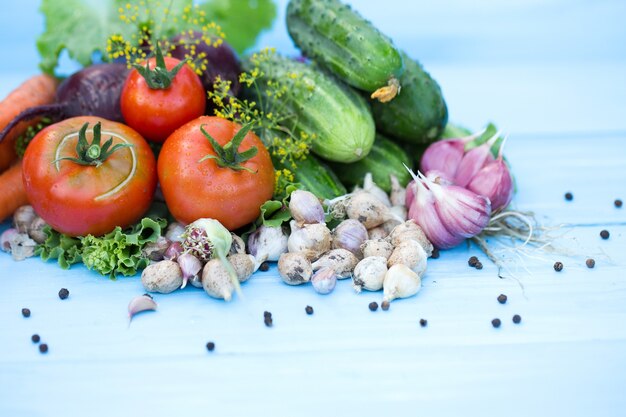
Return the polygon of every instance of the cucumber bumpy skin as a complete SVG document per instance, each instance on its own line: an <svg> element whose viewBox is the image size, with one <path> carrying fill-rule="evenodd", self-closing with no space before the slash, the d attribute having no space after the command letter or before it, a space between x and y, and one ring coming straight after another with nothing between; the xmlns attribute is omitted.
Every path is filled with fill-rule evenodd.
<svg viewBox="0 0 626 417"><path fill-rule="evenodd" d="M399 77L403 74L404 66L401 54L393 45L391 40L378 31L371 23L363 18L355 11L338 0L290 0L287 9L287 28L296 45L310 58L324 66L345 82L356 88L372 93L370 97L384 103L390 101L400 92L401 84Z"/></svg>
<svg viewBox="0 0 626 417"><path fill-rule="evenodd" d="M358 161L368 154L373 144L375 136L374 120L367 101L355 91L324 71L307 64L276 55L274 55L258 64L261 75L258 80L257 87L246 88L243 93L255 98L260 91L262 103L273 103L272 108L280 108L291 116L291 129L297 137L302 132L316 135L311 144L312 151L323 158L332 161L347 163ZM289 98L285 99L265 94L268 82L279 83L287 83ZM251 61L247 60L242 63L244 70L251 71L254 66Z"/></svg>
<svg viewBox="0 0 626 417"><path fill-rule="evenodd" d="M383 105L372 100L372 108L377 128L382 132L401 141L414 144L430 144L439 138L444 130L448 119L447 107L440 88L436 81L425 71L420 64L403 53L403 58L405 65L405 70L400 79L402 90L398 97L391 102Z"/></svg>

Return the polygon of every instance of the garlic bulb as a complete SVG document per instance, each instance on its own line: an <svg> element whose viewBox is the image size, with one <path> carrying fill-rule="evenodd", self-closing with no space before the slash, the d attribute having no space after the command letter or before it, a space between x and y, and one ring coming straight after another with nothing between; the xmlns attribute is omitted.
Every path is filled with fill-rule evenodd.
<svg viewBox="0 0 626 417"><path fill-rule="evenodd" d="M406 195L406 191L405 187L402 187L398 180L396 176L392 174L389 175L391 186L390 201L392 206L405 206Z"/></svg>
<svg viewBox="0 0 626 417"><path fill-rule="evenodd" d="M28 234L33 240L39 244L44 243L47 238L47 234L45 233L44 229L47 224L41 217L37 216L32 222L29 227Z"/></svg>
<svg viewBox="0 0 626 417"><path fill-rule="evenodd" d="M349 218L359 220L368 229L378 226L391 219L396 218L396 216L391 213L390 208L373 195L364 191L359 191L350 197L350 198L346 205L346 213Z"/></svg>
<svg viewBox="0 0 626 417"><path fill-rule="evenodd" d="M494 159L491 153L491 147L500 134L499 132L486 142L465 152L464 156L457 167L453 181L454 184L461 187L466 187L476 173L486 164L494 160Z"/></svg>
<svg viewBox="0 0 626 417"><path fill-rule="evenodd" d="M401 264L397 264L390 267L385 276L383 283L383 300L389 302L398 298L407 298L417 293L421 288L421 279L418 274L417 274L405 265Z"/></svg>
<svg viewBox="0 0 626 417"><path fill-rule="evenodd" d="M387 261L388 267L398 264L402 264L407 266L421 277L425 273L427 265L427 260L428 256L420 244L414 240L410 239L403 242L396 246Z"/></svg>
<svg viewBox="0 0 626 417"><path fill-rule="evenodd" d="M232 254L227 257L228 260L232 265L237 275L239 282L242 283L248 280L252 276L255 271L256 264L255 257L251 255L243 253L238 253L236 254Z"/></svg>
<svg viewBox="0 0 626 417"><path fill-rule="evenodd" d="M487 164L483 167L472 177L467 186L467 189L488 198L491 203L491 207L493 212L506 208L512 200L514 189L514 184L512 176L508 167L502 156L502 150L504 145L501 146L498 158L494 161Z"/></svg>
<svg viewBox="0 0 626 417"><path fill-rule="evenodd" d="M320 201L313 193L303 190L295 190L290 194L289 210L293 218L299 226L306 224L324 223L325 219L324 209Z"/></svg>
<svg viewBox="0 0 626 417"><path fill-rule="evenodd" d="M13 223L16 230L20 233L27 233L32 223L37 216L32 206L30 205L24 205L17 208L13 214Z"/></svg>
<svg viewBox="0 0 626 417"><path fill-rule="evenodd" d="M213 259L206 263L202 271L202 284L205 291L209 296L227 301L231 300L233 294L236 290L227 267L218 259Z"/></svg>
<svg viewBox="0 0 626 417"><path fill-rule="evenodd" d="M301 227L297 226L295 220L290 221L291 230L291 234L288 239L287 245L289 252L301 252L306 254L310 260L316 259L321 255L329 250L331 245L331 231L323 224L305 224Z"/></svg>
<svg viewBox="0 0 626 417"><path fill-rule="evenodd" d="M179 265L175 262L168 260L164 260L148 265L142 272L141 277L141 281L146 291L152 292L156 292L165 294L170 293L181 287L183 283L183 274Z"/></svg>
<svg viewBox="0 0 626 417"><path fill-rule="evenodd" d="M396 246L410 239L417 241L422 247L429 258L432 254L433 246L426 236L422 229L414 220L410 219L394 228L389 235L389 239L392 245Z"/></svg>
<svg viewBox="0 0 626 417"><path fill-rule="evenodd" d="M37 243L25 233L20 233L14 228L9 228L4 231L0 237L0 247L5 251L11 253L12 257L15 261L21 261L29 257L34 256Z"/></svg>
<svg viewBox="0 0 626 417"><path fill-rule="evenodd" d="M345 249L340 248L331 250L324 254L316 261L312 265L313 270L316 271L322 268L332 268L337 275L338 279L348 278L351 277L353 271L359 260L353 253Z"/></svg>
<svg viewBox="0 0 626 417"><path fill-rule="evenodd" d="M313 273L312 266L305 253L289 252L281 255L278 262L278 270L280 275L284 282L290 285L299 285L309 281Z"/></svg>
<svg viewBox="0 0 626 417"><path fill-rule="evenodd" d="M368 231L358 220L348 219L342 222L333 230L332 237L332 249L342 248L350 251L358 257L362 257L361 246L368 238Z"/></svg>
<svg viewBox="0 0 626 417"><path fill-rule="evenodd" d="M262 225L252 233L248 238L248 247L249 253L255 257L257 264L267 261L278 261L281 254L288 251L288 237L281 226L273 227Z"/></svg>
<svg viewBox="0 0 626 417"><path fill-rule="evenodd" d="M371 239L364 242L361 246L362 253L364 258L373 257L382 257L388 259L391 255L393 251L393 247L391 243L384 239Z"/></svg>
<svg viewBox="0 0 626 417"><path fill-rule="evenodd" d="M364 176L363 186L363 190L371 194L387 206L390 207L392 205L389 198L387 194L383 189L376 185L373 179L372 173L368 173Z"/></svg>
<svg viewBox="0 0 626 417"><path fill-rule="evenodd" d="M337 276L334 270L331 268L326 267L319 270L312 276L311 281L313 287L316 292L320 294L327 294L333 291L336 285L337 280Z"/></svg>
<svg viewBox="0 0 626 417"><path fill-rule="evenodd" d="M358 294L363 289L371 291L377 291L383 288L383 282L388 269L387 266L387 259L379 256L374 256L370 257L367 257L360 261L355 267L353 277L353 287Z"/></svg>

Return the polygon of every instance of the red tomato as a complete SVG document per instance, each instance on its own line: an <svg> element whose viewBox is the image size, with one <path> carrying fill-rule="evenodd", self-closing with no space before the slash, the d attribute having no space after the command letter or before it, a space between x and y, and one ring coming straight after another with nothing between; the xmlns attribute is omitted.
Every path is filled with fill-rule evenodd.
<svg viewBox="0 0 626 417"><path fill-rule="evenodd" d="M173 79L169 87L162 89L151 89L144 77L136 68L131 71L124 85L121 95L121 109L125 122L148 140L161 143L180 126L204 114L206 103L206 94L199 77L188 65L183 65ZM170 57L165 57L165 66L169 71L181 61ZM155 65L155 58L150 58L148 62L149 67L153 69Z"/></svg>
<svg viewBox="0 0 626 417"><path fill-rule="evenodd" d="M200 160L207 155L216 155L215 149L201 131L201 126L222 146L226 145L242 127L238 124L216 117L203 116L186 124L173 133L165 142L160 152L157 165L158 175L162 191L171 214L179 221L186 224L201 218L215 218L230 230L234 230L255 220L260 214L260 206L272 196L274 185L274 170L269 153L257 135L251 132L246 135L238 149L240 153L254 147L258 148L258 153L250 159L242 163L242 167L252 170L235 170L228 167L220 167L214 159Z"/></svg>
<svg viewBox="0 0 626 417"><path fill-rule="evenodd" d="M151 204L157 181L155 156L147 143L137 132L127 126L95 116L70 118L48 127L37 134L28 147L24 156L22 170L25 189L29 200L35 210L53 229L72 236L101 235L113 230L116 226L127 227L141 218ZM102 145L112 137L112 145L128 144L133 146L116 149L99 165L81 165L73 161L58 159L66 157L76 158L78 154L76 147L80 130L87 122L86 138L90 144L93 139L95 125L101 121Z"/></svg>

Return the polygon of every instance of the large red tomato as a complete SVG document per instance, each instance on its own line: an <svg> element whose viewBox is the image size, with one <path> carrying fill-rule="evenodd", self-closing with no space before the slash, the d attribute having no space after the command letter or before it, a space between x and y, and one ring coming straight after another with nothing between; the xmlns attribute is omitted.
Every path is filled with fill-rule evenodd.
<svg viewBox="0 0 626 417"><path fill-rule="evenodd" d="M239 146L227 145L234 138L241 128L238 124L216 117L203 116L186 124L174 132L165 142L160 152L157 165L159 181L168 207L173 216L179 221L186 224L201 218L215 218L231 231L256 220L260 213L260 206L272 196L274 185L274 170L269 153L259 138L252 131L246 134ZM222 147L226 146L227 153L236 150L238 155L244 154L244 160L249 150L256 146L257 154L244 162L229 164L230 161L219 161L205 156L219 156L209 138L202 132L201 128ZM242 158L234 157L233 159L241 161Z"/></svg>
<svg viewBox="0 0 626 417"><path fill-rule="evenodd" d="M72 236L101 235L113 230L117 226L126 227L140 219L150 206L157 182L155 157L147 142L129 126L92 116L71 118L50 126L39 132L28 146L23 161L23 180L28 198L35 210L53 229ZM77 145L82 135L88 146L81 149ZM99 145L92 142L100 129L101 139ZM106 143L111 138L112 142L106 148ZM113 149L117 145L124 146Z"/></svg>
<svg viewBox="0 0 626 417"><path fill-rule="evenodd" d="M181 61L174 58L164 57L165 70L155 73L156 58L152 58L147 61L150 70L146 72L144 62L142 70L146 75L141 74L138 69L132 69L124 85L121 95L121 109L125 122L148 140L161 143L176 129L186 123L204 114L206 103L206 93L199 77L186 63L168 80L168 72L175 68Z"/></svg>

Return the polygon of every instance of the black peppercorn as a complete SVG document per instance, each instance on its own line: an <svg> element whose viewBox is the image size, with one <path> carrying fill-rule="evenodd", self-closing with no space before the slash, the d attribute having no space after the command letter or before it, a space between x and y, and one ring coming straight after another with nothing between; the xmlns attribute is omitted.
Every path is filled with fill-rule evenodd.
<svg viewBox="0 0 626 417"><path fill-rule="evenodd" d="M497 301L501 304L505 304L507 301L508 297L504 294L500 294L497 298Z"/></svg>
<svg viewBox="0 0 626 417"><path fill-rule="evenodd" d="M270 318L272 317L272 313L268 311L264 311L264 318Z"/></svg>
<svg viewBox="0 0 626 417"><path fill-rule="evenodd" d="M273 323L273 319L270 317L265 317L264 322L264 324L268 327L272 327Z"/></svg>
<svg viewBox="0 0 626 417"><path fill-rule="evenodd" d="M471 256L468 260L468 265L471 267L475 267L478 262L479 262L477 257L475 256Z"/></svg>
<svg viewBox="0 0 626 417"><path fill-rule="evenodd" d="M440 253L438 249L437 248L433 248L431 256L432 259L438 259L440 257Z"/></svg>
<svg viewBox="0 0 626 417"><path fill-rule="evenodd" d="M573 199L573 194L570 192L566 192L565 195L565 199L568 201L572 201Z"/></svg>
<svg viewBox="0 0 626 417"><path fill-rule="evenodd" d="M501 320L498 318L494 318L491 322L493 327L495 328L499 328L501 324Z"/></svg>
<svg viewBox="0 0 626 417"><path fill-rule="evenodd" d="M381 303L381 308L384 312L385 311L389 310L390 306L390 302L386 300Z"/></svg>
<svg viewBox="0 0 626 417"><path fill-rule="evenodd" d="M26 318L30 317L31 313L30 309L26 308L24 308L21 310L23 317L27 317Z"/></svg>
<svg viewBox="0 0 626 417"><path fill-rule="evenodd" d="M61 288L58 293L59 298L62 300L67 299L69 295L69 291L65 288Z"/></svg>
<svg viewBox="0 0 626 417"><path fill-rule="evenodd" d="M419 321L421 327L426 327L428 322L427 321L426 319L421 318Z"/></svg>
<svg viewBox="0 0 626 417"><path fill-rule="evenodd" d="M620 208L622 207L623 203L621 199L616 199L614 202L615 207Z"/></svg>
<svg viewBox="0 0 626 417"><path fill-rule="evenodd" d="M605 230L602 230L600 233L601 238L606 240L607 239L608 239L610 235L609 231Z"/></svg>
<svg viewBox="0 0 626 417"><path fill-rule="evenodd" d="M215 347L215 343L213 342L208 342L206 345L206 349L210 352L214 351Z"/></svg>
<svg viewBox="0 0 626 417"><path fill-rule="evenodd" d="M39 345L39 351L42 353L46 353L48 350L48 345L45 343L43 343Z"/></svg>
<svg viewBox="0 0 626 417"><path fill-rule="evenodd" d="M512 317L512 320L515 324L519 324L521 321L521 316L517 314Z"/></svg>
<svg viewBox="0 0 626 417"><path fill-rule="evenodd" d="M563 267L563 264L564 263L556 261L558 262L555 262L554 266L553 266L555 271L559 272L562 271Z"/></svg>
<svg viewBox="0 0 626 417"><path fill-rule="evenodd" d="M481 262L479 260L475 265L474 267L478 270L482 270L483 266Z"/></svg>
<svg viewBox="0 0 626 417"><path fill-rule="evenodd" d="M371 311L376 311L378 308L378 303L374 301L374 302L369 303L369 305L368 306Z"/></svg>
<svg viewBox="0 0 626 417"><path fill-rule="evenodd" d="M592 258L590 258L586 260L586 266L589 268L594 268L595 266L595 260Z"/></svg>
<svg viewBox="0 0 626 417"><path fill-rule="evenodd" d="M265 272L269 270L270 266L268 262L264 262L260 265L259 270Z"/></svg>
<svg viewBox="0 0 626 417"><path fill-rule="evenodd" d="M305 308L306 314L308 315L312 315L314 312L313 307L307 305Z"/></svg>
<svg viewBox="0 0 626 417"><path fill-rule="evenodd" d="M40 341L40 336L37 334L33 334L31 337L32 342L35 343L39 343Z"/></svg>

